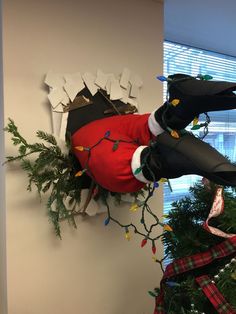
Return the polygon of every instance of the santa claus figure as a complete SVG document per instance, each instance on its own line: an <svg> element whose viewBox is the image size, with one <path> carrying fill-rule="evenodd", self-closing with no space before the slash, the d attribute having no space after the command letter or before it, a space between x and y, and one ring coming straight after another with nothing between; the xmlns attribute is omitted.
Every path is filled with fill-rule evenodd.
<svg viewBox="0 0 236 314"><path fill-rule="evenodd" d="M167 78L168 86L168 100L159 108L152 113L142 114L132 114L126 104L118 100L112 102L106 93L100 90L93 96L86 87L77 95L77 101L84 103L76 109L70 111L68 116L67 133L71 138L72 148L80 166L78 174L83 176L84 188L92 180L109 191L125 193L138 191L148 183L157 181L161 178L174 178L189 174L196 174L205 177L218 184L226 186L236 186L236 166L231 163L215 149L190 133L183 129L199 114L214 111L236 109L236 96L233 92L236 88L236 83L204 80L181 74L175 74Z"/></svg>

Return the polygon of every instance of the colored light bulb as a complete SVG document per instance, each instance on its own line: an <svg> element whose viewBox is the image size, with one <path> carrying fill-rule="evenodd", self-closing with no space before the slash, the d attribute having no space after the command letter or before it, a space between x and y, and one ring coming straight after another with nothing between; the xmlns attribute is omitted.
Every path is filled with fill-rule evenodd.
<svg viewBox="0 0 236 314"><path fill-rule="evenodd" d="M171 101L171 106L172 104L175 108L180 102L180 100L178 99L174 99Z"/></svg>
<svg viewBox="0 0 236 314"><path fill-rule="evenodd" d="M104 225L107 226L108 225L110 221L110 217L107 217L105 221L104 220Z"/></svg>
<svg viewBox="0 0 236 314"><path fill-rule="evenodd" d="M131 205L133 206L130 207L130 211L134 211L133 212L137 211L137 210L139 206L135 203Z"/></svg>
<svg viewBox="0 0 236 314"><path fill-rule="evenodd" d="M175 282L170 281L166 281L166 284L170 287L176 287L181 285Z"/></svg>
<svg viewBox="0 0 236 314"><path fill-rule="evenodd" d="M162 183L164 183L168 181L166 178L161 178L160 181Z"/></svg>
<svg viewBox="0 0 236 314"><path fill-rule="evenodd" d="M166 223L163 227L163 230L166 231L172 232L174 230L167 224Z"/></svg>
<svg viewBox="0 0 236 314"><path fill-rule="evenodd" d="M142 170L142 167L140 167L136 169L134 173L135 175L139 174Z"/></svg>
<svg viewBox="0 0 236 314"><path fill-rule="evenodd" d="M130 233L128 232L125 233L125 238L129 241L131 238Z"/></svg>
<svg viewBox="0 0 236 314"><path fill-rule="evenodd" d="M75 176L75 177L79 177L83 175L84 171L85 173L87 169L83 169L81 172L81 170L76 173Z"/></svg>
<svg viewBox="0 0 236 314"><path fill-rule="evenodd" d="M84 151L84 147L82 146L76 146L75 149L79 151Z"/></svg>
<svg viewBox="0 0 236 314"><path fill-rule="evenodd" d="M197 130L201 128L201 125L197 125L199 124L195 125L190 129L193 130Z"/></svg>
<svg viewBox="0 0 236 314"><path fill-rule="evenodd" d="M109 137L110 135L110 131L107 131L104 136L105 137Z"/></svg>
<svg viewBox="0 0 236 314"><path fill-rule="evenodd" d="M205 80L210 80L214 78L210 75L204 75L203 78Z"/></svg>
<svg viewBox="0 0 236 314"><path fill-rule="evenodd" d="M129 241L131 237L130 234L128 227L125 227L125 238Z"/></svg>
<svg viewBox="0 0 236 314"><path fill-rule="evenodd" d="M152 250L153 254L156 254L156 247L154 243L152 246Z"/></svg>
<svg viewBox="0 0 236 314"><path fill-rule="evenodd" d="M154 297L158 296L152 291L148 291L149 295L153 297Z"/></svg>
<svg viewBox="0 0 236 314"><path fill-rule="evenodd" d="M163 214L162 217L164 218L168 218L170 216L167 214Z"/></svg>
<svg viewBox="0 0 236 314"><path fill-rule="evenodd" d="M155 181L153 184L154 188L158 188L159 186L158 182Z"/></svg>
<svg viewBox="0 0 236 314"><path fill-rule="evenodd" d="M172 130L171 132L171 136L174 138L179 139L180 136L179 135L177 131L176 130Z"/></svg>
<svg viewBox="0 0 236 314"><path fill-rule="evenodd" d="M75 175L75 177L79 177L82 176L83 172L82 171L78 171Z"/></svg>
<svg viewBox="0 0 236 314"><path fill-rule="evenodd" d="M152 256L153 261L156 262L158 261L156 257L157 256Z"/></svg>
<svg viewBox="0 0 236 314"><path fill-rule="evenodd" d="M162 82L168 81L166 80L168 79L164 76L157 76L156 78Z"/></svg>
<svg viewBox="0 0 236 314"><path fill-rule="evenodd" d="M197 125L199 121L198 117L195 117L193 121L193 126Z"/></svg>
<svg viewBox="0 0 236 314"><path fill-rule="evenodd" d="M141 243L141 247L144 247L146 245L147 241L147 239L143 239Z"/></svg>

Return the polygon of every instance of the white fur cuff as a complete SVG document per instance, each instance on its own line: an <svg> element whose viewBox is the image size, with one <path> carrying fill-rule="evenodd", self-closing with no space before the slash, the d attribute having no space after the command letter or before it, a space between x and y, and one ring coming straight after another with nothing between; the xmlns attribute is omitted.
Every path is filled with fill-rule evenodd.
<svg viewBox="0 0 236 314"><path fill-rule="evenodd" d="M153 111L150 115L148 119L148 125L151 132L154 136L156 136L164 132L164 131L156 120L154 115L155 111Z"/></svg>
<svg viewBox="0 0 236 314"><path fill-rule="evenodd" d="M132 157L131 165L132 171L133 174L136 179L144 183L150 183L150 181L146 179L141 171L137 174L135 174L135 171L139 168L141 167L141 152L144 151L142 150L148 146L139 146L135 151Z"/></svg>

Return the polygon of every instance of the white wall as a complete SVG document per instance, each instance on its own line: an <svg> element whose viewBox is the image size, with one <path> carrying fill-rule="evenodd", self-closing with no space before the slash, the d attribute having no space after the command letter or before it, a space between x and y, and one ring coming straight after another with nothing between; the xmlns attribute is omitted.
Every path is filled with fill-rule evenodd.
<svg viewBox="0 0 236 314"><path fill-rule="evenodd" d="M0 314L7 314L7 290L6 269L6 219L5 196L5 170L3 166L0 166L0 262ZM4 118L3 97L3 76L2 53L2 44L0 50L0 130L4 129ZM0 156L0 165L2 165L4 161L4 135L2 130L0 136L0 151L2 152ZM2 43L2 1L0 1L0 43Z"/></svg>
<svg viewBox="0 0 236 314"><path fill-rule="evenodd" d="M109 0L91 1L72 0L62 1L11 0L3 3L3 27L5 123L8 117L13 118L23 135L30 140L35 140L35 132L39 129L50 131L50 119L48 115L47 91L43 83L45 73L50 69L58 72L91 71L95 73L97 68L118 74L125 65L144 79L141 112L150 111L162 103L162 85L156 81L155 76L162 72L163 14L161 1L144 0L114 1ZM78 230L72 230L67 224L63 225L63 241L56 238L46 216L44 201L40 203L35 193L26 192L27 177L17 164L7 167L6 189L7 227L7 269L9 314L72 314L76 313L93 314L140 314L153 313L154 301L146 292L158 285L161 275L159 267L151 260L151 247L140 248L141 239L133 234L132 242L125 242L122 230L115 225L104 226L105 214L87 219L78 219ZM162 193L160 189L151 203L160 215L162 211ZM122 219L128 219L128 209L123 207L116 210L117 215ZM6 155L11 154L15 151L7 135L6 142ZM162 255L162 246L159 242L157 254Z"/></svg>

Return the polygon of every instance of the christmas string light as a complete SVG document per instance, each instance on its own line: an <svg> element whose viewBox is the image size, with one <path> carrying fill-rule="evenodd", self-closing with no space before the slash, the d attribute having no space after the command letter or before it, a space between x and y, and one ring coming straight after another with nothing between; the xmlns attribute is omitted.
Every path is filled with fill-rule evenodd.
<svg viewBox="0 0 236 314"><path fill-rule="evenodd" d="M107 209L107 213L108 215L104 222L104 225L107 226L110 222L114 222L124 229L125 235L126 240L130 241L131 237L130 230L132 229L134 233L144 237L141 243L141 247L144 247L150 240L152 253L155 255L156 253L156 248L155 241L162 237L163 232L173 232L172 228L168 225L160 222L158 217L153 213L148 204L149 199L151 198L156 188L158 188L159 184L156 179L154 174L148 165L147 160L152 150L156 147L155 143L151 143L149 147L149 152L143 162L141 166L135 170L135 174L141 172L144 166L147 168L151 175L153 183L147 185L146 189L147 195L144 201L137 200L130 206L130 211L135 212L140 208L141 210L141 219L140 221L144 230L144 231L139 230L133 223L124 224L119 221L112 216L106 198L103 200ZM110 141L114 143L112 149L113 151L117 150L120 142L131 143L136 143L136 141L128 141L117 139L111 138L111 133L108 129L105 133L103 137L96 142L93 146L84 148L81 144L75 147L81 153L85 151L87 152L87 159L85 165L85 169L77 173L76 176L81 176L86 170L97 185L92 173L89 168L89 162L93 149L103 141ZM158 235L152 236L153 229L158 226L162 227L162 232ZM163 262L165 258L159 260L155 257L154 261L160 264L162 271L164 271L163 266ZM153 222L148 225L146 221L147 216L153 219ZM92 193L96 198L99 193L97 188Z"/></svg>
<svg viewBox="0 0 236 314"><path fill-rule="evenodd" d="M219 280L221 276L222 274L223 276L223 273L232 267L235 262L236 264L236 258L232 258L229 263L228 263L223 267L225 268L221 268L219 271L219 273L214 276L214 280Z"/></svg>
<svg viewBox="0 0 236 314"><path fill-rule="evenodd" d="M157 76L156 78L162 82L167 82L166 105L166 107L161 118L162 118L162 122L165 127L165 128L173 138L179 139L181 135L187 132L185 129L177 131L169 127L166 122L166 117L170 107L172 106L176 107L177 106L181 103L181 99L174 99L170 101L169 98L170 92L169 92L171 87L174 83L186 81L192 79L192 77L185 77L177 79L173 79L169 77L161 76ZM192 128L190 129L193 130L199 130L199 129L204 127L203 134L200 138L203 140L208 133L208 126L210 122L210 119L207 113L204 113L204 114L206 118L205 122L200 124L196 123L196 119L194 119L194 123ZM207 81L212 79L214 78L210 75L205 75L199 74L193 78Z"/></svg>

